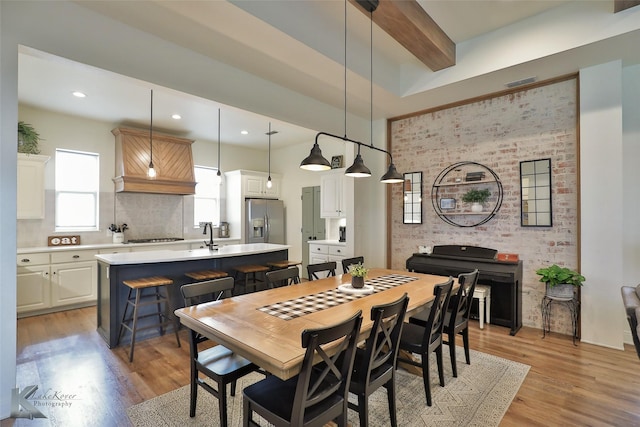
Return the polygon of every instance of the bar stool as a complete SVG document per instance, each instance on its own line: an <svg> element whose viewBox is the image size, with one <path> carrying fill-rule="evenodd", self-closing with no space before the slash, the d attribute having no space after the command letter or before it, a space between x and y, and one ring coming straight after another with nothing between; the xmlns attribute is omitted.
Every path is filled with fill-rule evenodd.
<svg viewBox="0 0 640 427"><path fill-rule="evenodd" d="M257 290L258 281L265 283L264 277L264 273L270 271L269 267L262 265L257 265L251 264L249 265L242 265L234 267L235 272L234 277L236 279L236 283L238 283L238 275L243 273L244 277L244 286L245 292L248 292L249 286L249 280L252 280L253 289ZM263 275L263 279L261 280L257 278L257 273L261 273Z"/></svg>
<svg viewBox="0 0 640 427"><path fill-rule="evenodd" d="M178 331L178 325L177 320L172 320L170 316L171 306L169 294L167 286L172 285L174 281L162 276L153 276L143 278L123 280L123 284L130 288L129 290L118 337L118 345L123 337L125 329L131 331L131 342L129 356L129 362L132 362L137 331L155 327L159 327L160 334L164 336L164 327L172 322L178 346L181 347ZM154 324L139 327L138 322L141 318L158 316L158 322ZM140 315L139 308L149 305L157 305L157 310L148 314ZM129 307L131 307L131 312L129 318L127 314ZM164 303L164 313L162 309L162 303ZM132 295L135 290L135 296Z"/></svg>
<svg viewBox="0 0 640 427"><path fill-rule="evenodd" d="M188 272L184 275L196 281L212 280L227 277L228 273L223 271L213 270L200 270L202 271Z"/></svg>
<svg viewBox="0 0 640 427"><path fill-rule="evenodd" d="M490 324L491 293L491 287L487 285L483 285L477 284L474 290L473 297L474 299L478 298L479 325L480 329L484 329L485 313L486 309L486 323Z"/></svg>
<svg viewBox="0 0 640 427"><path fill-rule="evenodd" d="M268 266L273 270L286 269L290 267L295 266L301 265L301 261L282 260L278 261L268 262L267 265Z"/></svg>

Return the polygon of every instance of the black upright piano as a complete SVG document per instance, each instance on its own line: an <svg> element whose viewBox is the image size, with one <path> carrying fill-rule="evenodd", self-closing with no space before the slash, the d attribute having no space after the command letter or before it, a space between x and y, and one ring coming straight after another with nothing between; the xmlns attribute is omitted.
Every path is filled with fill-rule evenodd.
<svg viewBox="0 0 640 427"><path fill-rule="evenodd" d="M470 272L477 268L479 272L478 284L491 286L491 323L509 327L511 335L515 335L522 325L522 285L523 265L522 261L500 261L496 259L497 250L473 246L451 245L434 246L431 254L416 253L406 260L406 268L410 271L422 273L457 277L458 274Z"/></svg>

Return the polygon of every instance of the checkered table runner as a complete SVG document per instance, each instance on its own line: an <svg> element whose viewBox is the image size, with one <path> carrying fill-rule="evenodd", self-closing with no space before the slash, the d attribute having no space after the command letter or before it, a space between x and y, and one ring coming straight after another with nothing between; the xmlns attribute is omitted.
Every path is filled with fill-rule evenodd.
<svg viewBox="0 0 640 427"><path fill-rule="evenodd" d="M258 310L285 320L289 320L319 311L347 302L372 294L351 294L339 291L337 288L318 293L258 308ZM374 289L373 293L380 292L418 279L415 277L396 274L391 274L370 279L365 281L365 285L371 285Z"/></svg>

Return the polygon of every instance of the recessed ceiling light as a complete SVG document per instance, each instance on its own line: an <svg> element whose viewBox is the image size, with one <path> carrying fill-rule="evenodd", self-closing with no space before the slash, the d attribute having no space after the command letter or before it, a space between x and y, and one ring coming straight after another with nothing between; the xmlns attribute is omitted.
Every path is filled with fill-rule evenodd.
<svg viewBox="0 0 640 427"><path fill-rule="evenodd" d="M182 118L181 115L177 114L173 114L171 117L173 118L171 119L180 120Z"/></svg>
<svg viewBox="0 0 640 427"><path fill-rule="evenodd" d="M246 130L242 130L240 133L243 135L246 135L250 133Z"/></svg>
<svg viewBox="0 0 640 427"><path fill-rule="evenodd" d="M78 91L75 91L71 94L73 94L73 96L80 98L85 98L86 96L86 94L82 92Z"/></svg>

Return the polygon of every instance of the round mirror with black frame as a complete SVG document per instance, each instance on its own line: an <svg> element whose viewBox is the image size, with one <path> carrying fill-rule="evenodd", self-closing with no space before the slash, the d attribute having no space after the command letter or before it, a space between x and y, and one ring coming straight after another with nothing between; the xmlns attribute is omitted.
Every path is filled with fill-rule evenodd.
<svg viewBox="0 0 640 427"><path fill-rule="evenodd" d="M503 198L503 187L498 175L490 168L477 162L466 161L453 164L441 171L436 178L432 187L431 197L433 208L439 218L451 225L462 227L473 227L484 224L493 218L501 207Z"/></svg>

